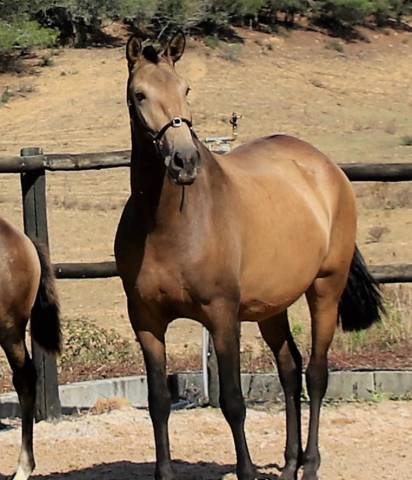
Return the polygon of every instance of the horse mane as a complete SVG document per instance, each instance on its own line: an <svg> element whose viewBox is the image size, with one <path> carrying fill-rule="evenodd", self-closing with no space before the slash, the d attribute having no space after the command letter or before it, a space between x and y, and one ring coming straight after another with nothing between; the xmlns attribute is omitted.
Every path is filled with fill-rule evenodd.
<svg viewBox="0 0 412 480"><path fill-rule="evenodd" d="M144 58L149 61L155 64L159 63L159 56L157 51L154 47L153 45L148 45L143 48L143 49L142 53Z"/></svg>

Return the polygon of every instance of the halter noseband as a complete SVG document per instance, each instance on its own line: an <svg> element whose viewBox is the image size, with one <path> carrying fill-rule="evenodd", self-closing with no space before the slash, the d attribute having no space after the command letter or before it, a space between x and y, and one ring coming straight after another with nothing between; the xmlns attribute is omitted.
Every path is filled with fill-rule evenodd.
<svg viewBox="0 0 412 480"><path fill-rule="evenodd" d="M193 136L194 134L192 127L192 122L186 118L178 117L173 118L167 123L157 132L154 131L148 126L146 121L141 113L139 109L133 107L132 101L128 100L129 111L131 116L133 117L133 114L136 114L145 133L150 139L154 145L157 153L161 158L160 141L166 132L170 128L179 128L185 124L188 126ZM165 157L165 164L167 168L170 163L170 157Z"/></svg>

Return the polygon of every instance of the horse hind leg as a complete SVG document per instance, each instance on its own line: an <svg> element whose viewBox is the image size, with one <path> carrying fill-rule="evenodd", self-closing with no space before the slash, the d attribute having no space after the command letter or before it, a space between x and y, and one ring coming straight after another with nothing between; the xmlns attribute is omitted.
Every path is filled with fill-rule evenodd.
<svg viewBox="0 0 412 480"><path fill-rule="evenodd" d="M311 355L306 372L306 380L308 393L310 401L310 410L309 427L307 444L303 459L304 474L302 480L317 480L317 474L320 464L320 457L318 441L319 433L319 424L321 404L328 385L328 364L327 355L338 321L338 308L340 297L346 281L346 275L338 272L327 277L316 279L306 293L308 303L311 315L312 331L312 348Z"/></svg>
<svg viewBox="0 0 412 480"><path fill-rule="evenodd" d="M302 461L301 418L302 363L302 359L291 334L288 320L287 311L284 312L272 318L259 322L259 327L265 341L272 351L275 357L279 374L281 384L284 391L286 408L286 426L287 432L285 454L285 465L280 476L280 480L297 480L298 470Z"/></svg>
<svg viewBox="0 0 412 480"><path fill-rule="evenodd" d="M2 345L4 349L13 373L13 383L19 398L22 416L22 442L16 472L11 480L27 480L30 476L35 467L33 451L33 426L35 402L36 374L34 366L26 348L24 340L22 339L15 342L6 340Z"/></svg>

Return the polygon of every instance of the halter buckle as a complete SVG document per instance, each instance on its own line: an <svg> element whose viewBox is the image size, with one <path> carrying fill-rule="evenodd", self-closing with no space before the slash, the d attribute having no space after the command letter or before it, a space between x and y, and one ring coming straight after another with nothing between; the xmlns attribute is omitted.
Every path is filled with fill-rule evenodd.
<svg viewBox="0 0 412 480"><path fill-rule="evenodd" d="M174 128L178 128L182 126L183 124L183 122L181 118L179 117L173 117L171 121L171 127Z"/></svg>

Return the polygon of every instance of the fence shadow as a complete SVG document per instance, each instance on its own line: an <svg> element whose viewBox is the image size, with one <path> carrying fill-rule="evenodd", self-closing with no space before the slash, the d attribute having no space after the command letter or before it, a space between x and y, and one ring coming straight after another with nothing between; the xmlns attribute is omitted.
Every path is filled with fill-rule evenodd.
<svg viewBox="0 0 412 480"><path fill-rule="evenodd" d="M154 477L154 462L147 462L135 463L127 461L108 463L101 464L86 468L63 473L54 473L47 475L33 475L30 480L93 480L97 479L102 480L152 480ZM175 459L174 464L176 475L179 480L222 480L225 475L235 471L235 465L220 465L213 462L201 462L191 463ZM278 475L268 474L265 473L258 477L266 480L274 480L278 479ZM5 476L0 473L0 480L9 480L10 477Z"/></svg>

